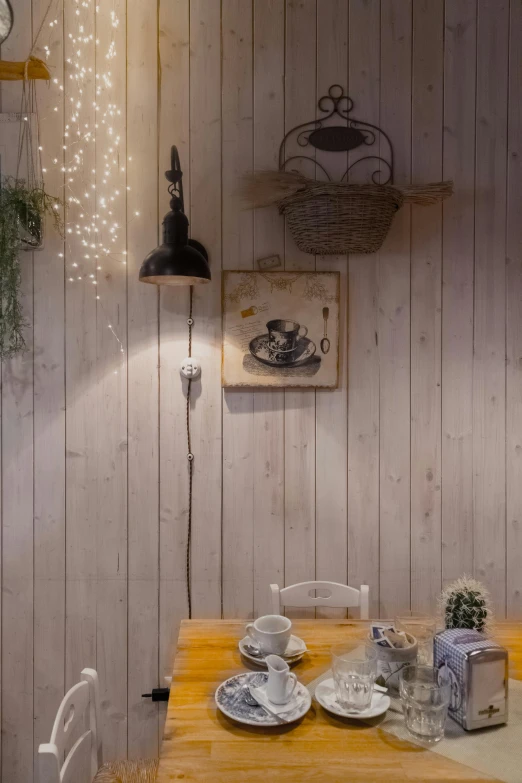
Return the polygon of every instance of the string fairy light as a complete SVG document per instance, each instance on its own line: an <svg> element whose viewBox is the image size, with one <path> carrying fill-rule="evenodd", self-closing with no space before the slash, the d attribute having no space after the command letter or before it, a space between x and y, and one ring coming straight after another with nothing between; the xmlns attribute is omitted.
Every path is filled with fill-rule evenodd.
<svg viewBox="0 0 522 783"><path fill-rule="evenodd" d="M110 0L67 0L66 21L63 35L64 65L64 79L53 78L52 85L57 92L58 103L52 110L58 112L61 100L64 110L64 124L62 145L63 161L54 156L50 162L64 175L66 214L65 252L66 278L68 285L88 285L93 292L97 307L106 315L108 328L116 341L121 354L125 354L125 347L104 306L99 276L114 271L114 264L126 266L125 234L121 229L126 223L126 200L129 189L126 185L126 171L128 164L122 144L125 112L117 101L121 93L116 76L118 56L126 56L118 51L118 34L120 20ZM56 17L48 22L49 32L63 31ZM51 45L45 44L43 48L46 59L51 59Z"/></svg>

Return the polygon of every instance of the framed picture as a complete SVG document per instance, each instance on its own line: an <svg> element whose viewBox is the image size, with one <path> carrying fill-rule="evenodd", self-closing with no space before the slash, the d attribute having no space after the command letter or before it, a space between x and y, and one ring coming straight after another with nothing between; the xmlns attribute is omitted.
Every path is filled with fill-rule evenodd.
<svg viewBox="0 0 522 783"><path fill-rule="evenodd" d="M222 302L223 319L222 382L224 387L264 387L337 388L339 375L339 316L340 274L336 272L270 272L224 271Z"/></svg>

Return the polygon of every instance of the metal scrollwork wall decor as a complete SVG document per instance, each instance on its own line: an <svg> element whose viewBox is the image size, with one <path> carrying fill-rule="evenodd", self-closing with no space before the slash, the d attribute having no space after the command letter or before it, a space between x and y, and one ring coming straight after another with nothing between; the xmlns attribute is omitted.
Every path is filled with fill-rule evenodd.
<svg viewBox="0 0 522 783"><path fill-rule="evenodd" d="M292 128L284 137L279 150L279 170L285 170L289 164L299 161L311 162L321 170L330 182L331 176L324 166L315 159L304 154L285 157L287 144L293 137L303 150L310 146L317 150L332 152L347 153L363 147L373 148L373 152L363 154L348 165L340 181L344 182L348 180L349 174L354 168L365 161L373 161L379 165L371 174L371 179L374 184L393 184L393 147L389 136L377 126L351 116L354 104L351 98L345 94L341 85L336 84L331 86L327 94L318 100L318 108L325 116ZM344 124L328 124L332 118L344 120Z"/></svg>
<svg viewBox="0 0 522 783"><path fill-rule="evenodd" d="M353 116L354 103L339 84L334 84L318 103L319 117L291 129L284 137L279 150L279 171L259 171L244 178L243 198L251 208L277 204L298 247L305 252L318 255L376 252L382 245L397 211L406 202L425 206L439 202L452 194L452 182L444 182L421 185L393 185L394 159L392 142L386 133L376 125ZM332 181L323 157L317 151L345 154L347 167L340 181ZM314 177L309 177L298 171L308 164ZM369 181L360 184L355 179L364 172ZM295 146L304 151L294 154Z"/></svg>

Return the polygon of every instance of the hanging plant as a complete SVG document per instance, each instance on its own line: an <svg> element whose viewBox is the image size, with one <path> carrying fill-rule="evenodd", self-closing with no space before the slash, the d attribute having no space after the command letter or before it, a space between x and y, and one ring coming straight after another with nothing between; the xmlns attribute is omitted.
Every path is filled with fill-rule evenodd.
<svg viewBox="0 0 522 783"><path fill-rule="evenodd" d="M63 224L60 213L61 201L46 193L43 187L37 186L30 187L22 180L11 177L4 177L1 182L0 193L0 361L9 358L25 350L26 346L23 333L27 323L24 317L20 297L21 274L20 253L22 249L41 246L44 221L46 215L51 215L55 229L63 236Z"/></svg>

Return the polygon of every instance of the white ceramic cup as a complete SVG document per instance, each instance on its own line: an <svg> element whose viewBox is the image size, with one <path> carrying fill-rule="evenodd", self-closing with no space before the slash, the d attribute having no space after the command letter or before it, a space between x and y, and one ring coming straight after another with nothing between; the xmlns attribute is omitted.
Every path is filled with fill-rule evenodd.
<svg viewBox="0 0 522 783"><path fill-rule="evenodd" d="M289 618L279 615L267 615L259 618L246 626L246 633L260 649L264 653L269 654L282 655L285 651L290 640L292 624Z"/></svg>
<svg viewBox="0 0 522 783"><path fill-rule="evenodd" d="M294 692L297 682L296 675L289 670L289 666L283 659L276 655L270 655L266 657L266 662L268 669L267 696L269 701L275 704L286 704L291 698Z"/></svg>

